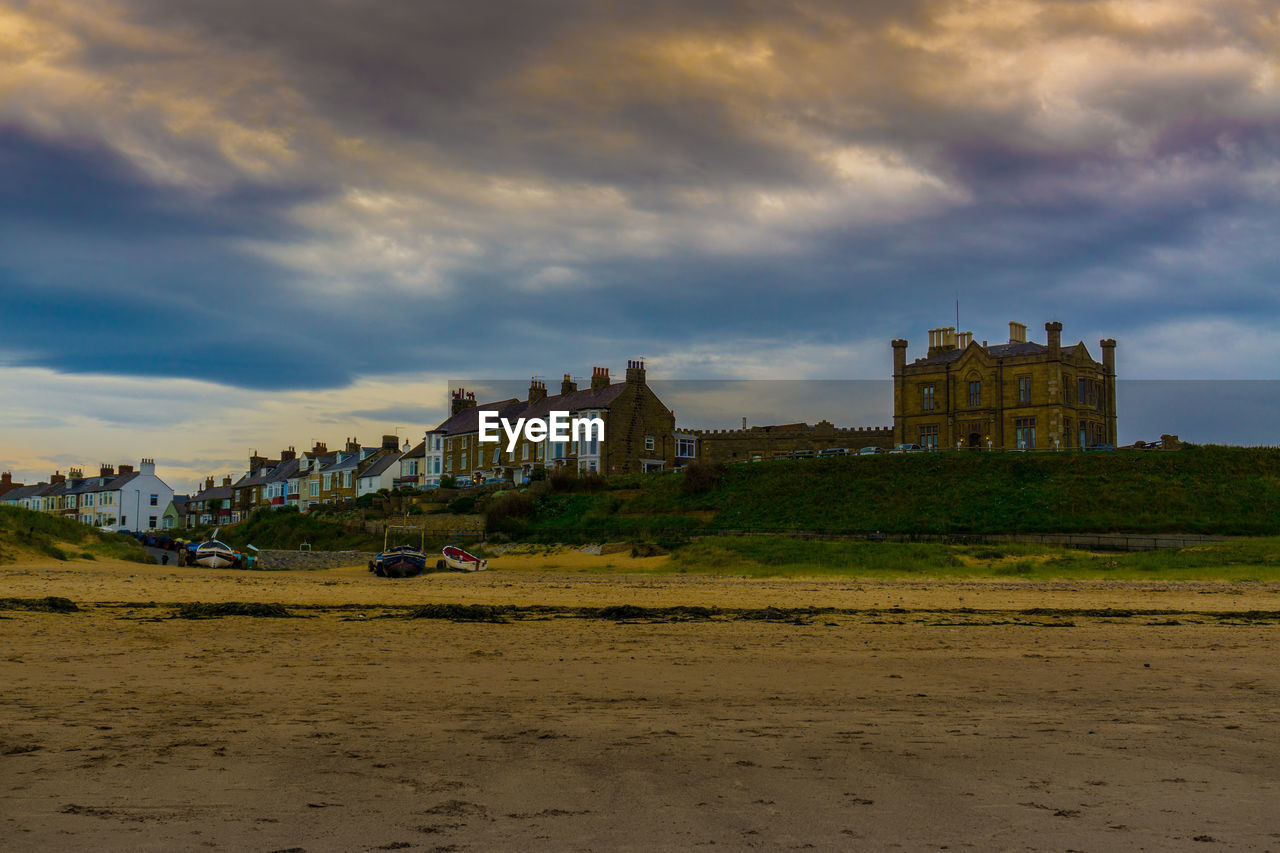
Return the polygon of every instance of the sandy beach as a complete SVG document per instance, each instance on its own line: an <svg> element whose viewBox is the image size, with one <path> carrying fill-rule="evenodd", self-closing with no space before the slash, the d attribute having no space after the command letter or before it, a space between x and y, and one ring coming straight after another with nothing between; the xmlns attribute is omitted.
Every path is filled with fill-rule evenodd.
<svg viewBox="0 0 1280 853"><path fill-rule="evenodd" d="M626 575L587 574L522 564L478 575L433 575L402 581L377 580L360 566L321 572L252 573L125 564L26 560L0 567L0 598L67 597L80 607L70 614L1 609L0 837L10 849L477 850L807 849L1137 850L1280 849L1274 804L1280 796L1280 676L1274 663L1280 588L1264 584L1218 584L762 580L659 574L625 557ZM498 624L405 618L406 607L439 602L561 606L834 608L795 621L521 618ZM296 618L173 619L176 602L279 602Z"/></svg>

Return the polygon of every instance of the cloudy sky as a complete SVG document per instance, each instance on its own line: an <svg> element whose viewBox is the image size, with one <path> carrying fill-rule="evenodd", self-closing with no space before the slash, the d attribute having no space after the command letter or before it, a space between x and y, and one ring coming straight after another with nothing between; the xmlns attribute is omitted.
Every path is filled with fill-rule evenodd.
<svg viewBox="0 0 1280 853"><path fill-rule="evenodd" d="M920 355L928 329L955 321L981 339L1005 339L1008 319L1025 321L1041 340L1045 320L1060 319L1070 341L1117 337L1120 375L1133 379L1277 379L1280 334L1280 4L1258 0L1079 2L609 2L450 3L331 0L0 0L0 466L32 481L57 468L157 457L174 486L240 466L249 450L417 433L441 417L448 380L581 373L643 355L656 379L884 378L891 370L890 338L907 337Z"/></svg>

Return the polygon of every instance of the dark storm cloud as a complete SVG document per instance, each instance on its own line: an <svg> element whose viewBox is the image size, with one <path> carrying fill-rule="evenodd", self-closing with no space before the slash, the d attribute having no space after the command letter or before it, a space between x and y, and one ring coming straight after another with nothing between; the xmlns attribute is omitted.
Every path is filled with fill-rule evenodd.
<svg viewBox="0 0 1280 853"><path fill-rule="evenodd" d="M338 387L360 376L414 371L499 376L519 366L540 374L647 353L679 366L682 352L715 347L730 355L799 346L832 353L796 367L810 375L883 375L889 354L839 353L851 341L911 337L951 320L957 295L978 338L997 337L1005 319L1060 319L1087 341L1203 314L1244 325L1275 315L1276 225L1280 114L1275 87L1276 23L1256 4L1145 5L1141 14L1120 4L787 3L386 3L121 0L80 16L52 3L17 3L30 28L16 45L22 93L0 115L11 129L1 140L0 222L0 292L20 331L4 344L9 360L63 370L185 376L256 388ZM114 332L143 318L163 329L163 350ZM351 416L396 418L414 407L351 411Z"/></svg>

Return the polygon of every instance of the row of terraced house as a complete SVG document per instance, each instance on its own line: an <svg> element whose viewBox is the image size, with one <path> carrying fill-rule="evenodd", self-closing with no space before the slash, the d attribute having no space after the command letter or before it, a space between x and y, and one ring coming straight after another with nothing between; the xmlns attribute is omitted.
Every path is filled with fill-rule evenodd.
<svg viewBox="0 0 1280 853"><path fill-rule="evenodd" d="M1009 343L975 343L971 334L950 327L931 330L927 355L908 363L906 340L894 340L894 427L840 428L827 422L745 427L741 430L677 430L674 414L648 385L644 361L629 361L622 381L612 381L608 367L594 367L589 384L565 374L555 395L535 376L525 399L509 398L478 404L475 394L459 387L450 393L450 415L415 446L386 434L377 446L364 447L353 437L333 451L320 441L301 454L291 446L272 458L253 452L241 476L208 477L195 495L176 495L154 475L154 460L144 459L139 468L103 466L97 477L86 477L77 468L32 487L12 483L8 473L0 481L0 501L117 529L172 529L238 522L257 508L292 507L304 512L318 504L343 502L385 489L436 489L446 477L460 483L525 482L539 469L567 467L580 473L620 474L676 470L696 459L717 463L905 445L927 449L993 449L1052 450L1114 445L1116 439L1115 340L1100 340L1102 361L1095 361L1082 342L1063 347L1060 322L1046 322L1047 344L1026 341L1026 325L1011 321ZM549 418L553 412L603 422L603 434L558 439L521 437L514 443L480 441L481 411L512 421Z"/></svg>

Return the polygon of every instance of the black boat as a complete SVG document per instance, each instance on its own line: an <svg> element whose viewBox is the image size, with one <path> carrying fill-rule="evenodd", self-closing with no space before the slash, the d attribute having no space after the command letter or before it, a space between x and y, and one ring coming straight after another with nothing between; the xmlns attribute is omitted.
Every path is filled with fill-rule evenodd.
<svg viewBox="0 0 1280 853"><path fill-rule="evenodd" d="M414 528L407 525L388 526L384 533L384 548L369 564L369 570L379 577L396 578L404 578L413 577L423 572L427 564L427 557L424 550L425 532L420 528ZM420 533L420 544L416 546L408 544L389 546L390 533L393 529L416 530Z"/></svg>

